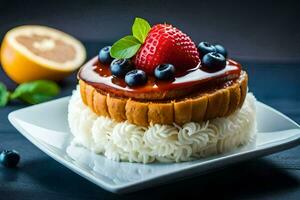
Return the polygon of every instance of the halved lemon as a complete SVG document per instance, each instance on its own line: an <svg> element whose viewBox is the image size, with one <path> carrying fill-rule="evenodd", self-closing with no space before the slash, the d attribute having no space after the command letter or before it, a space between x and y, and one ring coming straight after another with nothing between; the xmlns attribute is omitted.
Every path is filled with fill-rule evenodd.
<svg viewBox="0 0 300 200"><path fill-rule="evenodd" d="M17 27L7 32L1 46L0 59L4 70L11 79L18 83L41 79L60 80L80 67L83 63L86 57L86 51L82 43L73 37L65 33L55 29L43 26L31 25L27 25L23 26Z"/></svg>

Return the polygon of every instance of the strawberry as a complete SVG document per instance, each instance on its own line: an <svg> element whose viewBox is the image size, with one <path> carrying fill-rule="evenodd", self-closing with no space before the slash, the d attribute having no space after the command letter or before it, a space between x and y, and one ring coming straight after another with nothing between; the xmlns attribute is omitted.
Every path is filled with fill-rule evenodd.
<svg viewBox="0 0 300 200"><path fill-rule="evenodd" d="M152 27L147 36L143 45L142 45L133 59L136 68L144 70L147 74L153 74L154 70L158 65L167 63L175 66L176 70L181 71L189 69L194 67L198 65L200 61L199 56L196 45L194 43L190 38L190 37L171 25L165 24L159 24Z"/></svg>

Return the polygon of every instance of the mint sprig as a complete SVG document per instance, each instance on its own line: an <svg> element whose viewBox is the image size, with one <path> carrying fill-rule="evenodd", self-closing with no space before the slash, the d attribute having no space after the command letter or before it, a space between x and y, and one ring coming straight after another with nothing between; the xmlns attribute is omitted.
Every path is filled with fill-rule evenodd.
<svg viewBox="0 0 300 200"><path fill-rule="evenodd" d="M45 80L38 80L21 84L11 93L8 91L3 83L0 83L0 107L4 107L8 102L9 100L13 100L17 99L25 102L29 104L36 104L44 102L49 100L55 96L59 94L60 90L59 86L54 82L53 81Z"/></svg>
<svg viewBox="0 0 300 200"><path fill-rule="evenodd" d="M58 94L60 90L59 87L55 82L47 80L37 80L19 85L11 95L11 99L18 99L22 100L27 103L31 104L35 104L47 101Z"/></svg>
<svg viewBox="0 0 300 200"><path fill-rule="evenodd" d="M4 84L0 82L0 107L4 107L8 102L9 100L10 92L9 92Z"/></svg>
<svg viewBox="0 0 300 200"><path fill-rule="evenodd" d="M115 43L113 45L111 49L110 53L113 58L130 58L135 55L139 48L140 48L141 44L138 39L137 39L133 36L129 35L122 38Z"/></svg>
<svg viewBox="0 0 300 200"><path fill-rule="evenodd" d="M134 24L133 24L132 28L132 32L133 36L137 39L142 43L144 43L145 40L151 28L150 24L145 20L141 18L135 18Z"/></svg>
<svg viewBox="0 0 300 200"><path fill-rule="evenodd" d="M145 20L141 18L135 18L134 25L133 23L132 30L132 35L129 35L122 38L113 44L110 53L111 57L120 59L125 58L130 58L134 56L144 42L151 28L150 24Z"/></svg>

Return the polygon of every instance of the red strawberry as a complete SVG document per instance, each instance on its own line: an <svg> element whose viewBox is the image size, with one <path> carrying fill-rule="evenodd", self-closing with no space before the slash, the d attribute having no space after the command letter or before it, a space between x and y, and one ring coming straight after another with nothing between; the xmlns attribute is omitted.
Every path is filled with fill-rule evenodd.
<svg viewBox="0 0 300 200"><path fill-rule="evenodd" d="M163 24L159 24L152 27L148 34L144 43L138 51L136 55L133 59L133 61L136 67L143 70L149 74L153 74L154 70L159 64L163 64L168 63L174 65L176 69L180 71L192 68L198 65L200 61L199 56L196 45L194 43L190 38L190 37L171 25Z"/></svg>

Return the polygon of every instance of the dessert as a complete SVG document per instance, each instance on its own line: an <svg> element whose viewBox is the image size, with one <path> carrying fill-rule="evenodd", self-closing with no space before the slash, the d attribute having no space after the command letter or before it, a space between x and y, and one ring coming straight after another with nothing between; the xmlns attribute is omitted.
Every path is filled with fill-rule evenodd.
<svg viewBox="0 0 300 200"><path fill-rule="evenodd" d="M74 142L82 145L113 160L148 163L156 161L167 162L177 162L186 161L230 150L251 141L255 133L255 97L247 91L248 76L239 63L228 58L226 49L220 45L212 45L206 42L201 42L198 46L185 34L171 25L165 24L159 24L152 27L143 19L136 18L133 27L133 36L126 36L115 43L110 47L105 47L100 50L99 56L92 59L81 68L78 74L79 84L70 101L69 108L69 122L71 130L75 137Z"/></svg>

